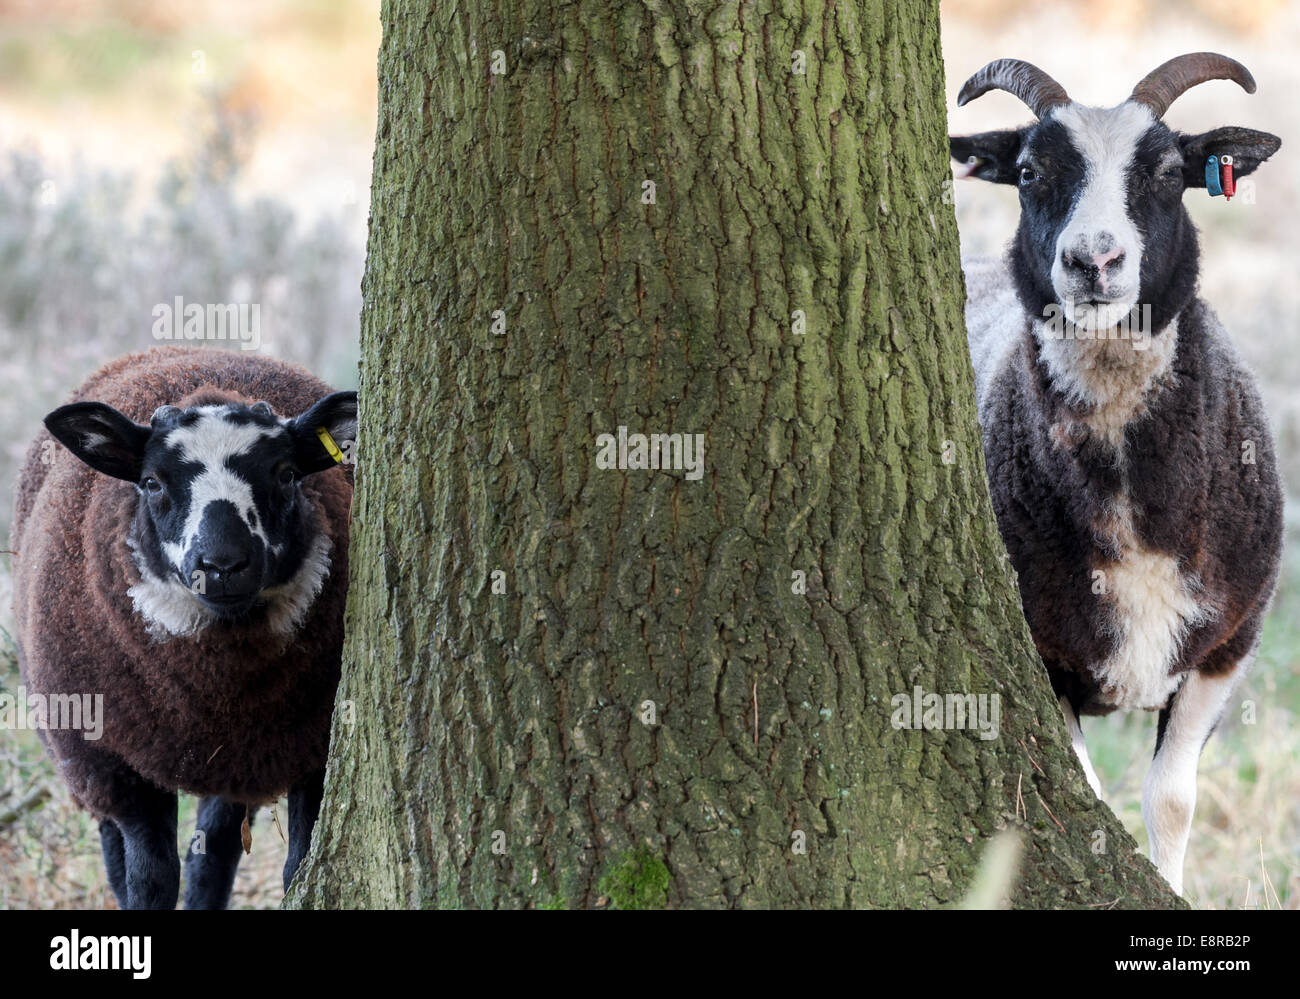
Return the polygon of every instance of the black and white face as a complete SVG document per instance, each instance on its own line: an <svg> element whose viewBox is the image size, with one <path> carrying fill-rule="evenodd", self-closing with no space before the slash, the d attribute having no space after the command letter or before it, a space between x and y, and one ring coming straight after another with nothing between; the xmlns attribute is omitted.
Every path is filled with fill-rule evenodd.
<svg viewBox="0 0 1300 999"><path fill-rule="evenodd" d="M1028 230L1024 252L1032 269L1043 277L1068 321L1106 329L1119 323L1140 300L1147 235L1153 244L1168 245L1182 221L1182 156L1169 128L1156 121L1145 106L1130 103L1109 111L1070 105L1060 109L1031 133L1016 159L1017 181L1022 203L1022 226Z"/></svg>
<svg viewBox="0 0 1300 999"><path fill-rule="evenodd" d="M949 139L953 157L969 164L967 176L1018 186L1022 214L1012 250L1012 268L1022 300L1036 315L1056 303L1067 320L1095 330L1116 327L1136 306L1151 305L1156 328L1163 327L1185 303L1195 289L1197 253L1196 233L1181 201L1187 187L1205 187L1205 162L1210 155L1234 154L1236 177L1246 176L1279 147L1281 141L1269 134L1240 128L1224 128L1200 135L1174 133L1144 105L1131 101L1106 110L1072 103L1052 109L1041 122L1019 129Z"/></svg>
<svg viewBox="0 0 1300 999"><path fill-rule="evenodd" d="M316 523L304 514L302 478L336 465L319 432L324 429L343 448L356 440L356 393L333 393L296 418L278 418L267 403L200 405L183 410L170 405L159 408L147 426L135 423L114 409L101 403L77 403L55 410L45 420L48 430L75 455L97 471L134 483L140 500L131 540L142 575L164 587L157 599L197 601L207 618L236 619L247 613L263 594L290 583L314 554ZM156 616L165 620L168 612L159 607Z"/></svg>

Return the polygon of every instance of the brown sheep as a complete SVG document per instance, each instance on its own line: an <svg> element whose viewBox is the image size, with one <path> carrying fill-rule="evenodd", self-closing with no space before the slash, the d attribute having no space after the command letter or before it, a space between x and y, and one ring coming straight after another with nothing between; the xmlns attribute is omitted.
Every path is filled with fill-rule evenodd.
<svg viewBox="0 0 1300 999"><path fill-rule="evenodd" d="M67 405L51 413L28 452L19 482L13 529L15 616L23 681L31 695L103 694L100 735L48 726L41 734L75 800L98 817L110 882L121 906L175 908L180 883L176 836L178 790L202 796L195 840L187 859L186 907L222 907L227 903L241 844L241 826L254 807L290 792L290 855L284 871L286 890L309 842L319 805L343 636L351 481L337 460L349 462L356 429L356 393L336 393L301 367L241 352L166 346L116 359L88 378Z"/></svg>

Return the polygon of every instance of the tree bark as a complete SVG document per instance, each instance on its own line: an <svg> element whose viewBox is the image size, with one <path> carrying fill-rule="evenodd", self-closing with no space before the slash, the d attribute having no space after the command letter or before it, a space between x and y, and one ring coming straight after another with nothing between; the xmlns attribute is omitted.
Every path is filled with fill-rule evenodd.
<svg viewBox="0 0 1300 999"><path fill-rule="evenodd" d="M717 4L474 0L460 5L386 0L370 237L363 289L361 418L347 642L323 813L289 905L413 907L934 907L959 901L995 831L1019 826L1025 846L1011 901L1020 907L1178 904L1115 818L1088 790L1028 633L987 494L963 320L957 233L951 204L937 4L928 0ZM599 468L597 437L626 432L704 435L703 478L679 471ZM995 739L967 729L896 729L897 696L923 692L998 694L1002 711Z"/></svg>

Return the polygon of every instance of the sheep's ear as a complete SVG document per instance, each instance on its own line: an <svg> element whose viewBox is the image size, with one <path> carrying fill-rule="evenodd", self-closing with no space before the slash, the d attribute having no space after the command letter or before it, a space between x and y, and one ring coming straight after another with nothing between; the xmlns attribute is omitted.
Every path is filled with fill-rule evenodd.
<svg viewBox="0 0 1300 999"><path fill-rule="evenodd" d="M358 422L357 413L357 392L345 391L331 394L317 402L306 412L289 422L287 426L295 445L295 462L303 475L310 474L330 468L339 463L353 464L355 460L355 448ZM328 434L329 442L321 435L321 429Z"/></svg>
<svg viewBox="0 0 1300 999"><path fill-rule="evenodd" d="M96 471L117 478L137 483L140 478L145 447L152 432L150 427L137 424L106 404L95 402L78 402L60 407L45 417L44 423L49 432L73 454Z"/></svg>
<svg viewBox="0 0 1300 999"><path fill-rule="evenodd" d="M953 159L965 165L965 172L959 174L959 180L972 177L996 183L1016 184L1019 172L1016 163L1028 126L1020 129L995 131L966 136L949 136L950 152Z"/></svg>
<svg viewBox="0 0 1300 999"><path fill-rule="evenodd" d="M1269 133L1236 126L1227 126L1197 135L1179 135L1179 142L1185 159L1184 178L1186 186L1205 188L1205 163L1211 155L1221 157L1227 153L1233 157L1234 180L1252 172L1280 148L1280 138Z"/></svg>

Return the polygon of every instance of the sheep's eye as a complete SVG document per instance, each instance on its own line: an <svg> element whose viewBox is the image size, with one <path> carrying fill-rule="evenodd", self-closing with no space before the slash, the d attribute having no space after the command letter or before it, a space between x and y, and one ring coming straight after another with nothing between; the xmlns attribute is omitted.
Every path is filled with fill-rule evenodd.
<svg viewBox="0 0 1300 999"><path fill-rule="evenodd" d="M1020 169L1019 180L1020 184L1025 185L1029 184L1038 179L1038 175L1032 168L1025 166Z"/></svg>
<svg viewBox="0 0 1300 999"><path fill-rule="evenodd" d="M162 485L156 478L149 476L143 480L143 486L146 491L151 494L159 494L162 490Z"/></svg>
<svg viewBox="0 0 1300 999"><path fill-rule="evenodd" d="M1173 181L1181 179L1182 172L1180 168L1176 167L1171 167L1160 174L1162 180Z"/></svg>
<svg viewBox="0 0 1300 999"><path fill-rule="evenodd" d="M279 472L278 481L281 486L286 487L292 485L296 477L294 470L286 467Z"/></svg>

